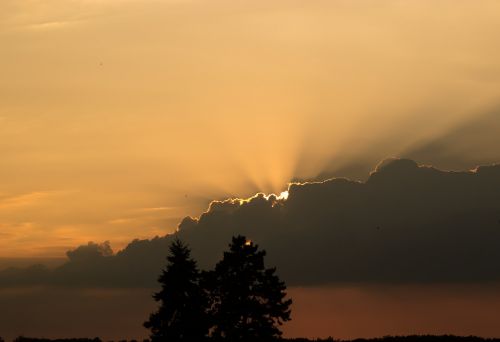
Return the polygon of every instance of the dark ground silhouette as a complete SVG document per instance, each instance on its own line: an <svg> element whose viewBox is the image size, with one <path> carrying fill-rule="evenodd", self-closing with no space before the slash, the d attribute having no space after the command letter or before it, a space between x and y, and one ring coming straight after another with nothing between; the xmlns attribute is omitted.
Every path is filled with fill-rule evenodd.
<svg viewBox="0 0 500 342"><path fill-rule="evenodd" d="M435 335L410 335L408 336L388 336L377 338L366 339L362 338L350 340L345 340L335 339L331 337L322 339L294 338L284 338L277 341L304 342L381 342L500 342L500 338L485 338L474 336ZM24 337L18 337L12 342L139 342L136 340L104 341L98 338L79 338L57 339L34 338ZM147 339L141 342L149 342L149 340ZM4 341L0 338L2 342Z"/></svg>

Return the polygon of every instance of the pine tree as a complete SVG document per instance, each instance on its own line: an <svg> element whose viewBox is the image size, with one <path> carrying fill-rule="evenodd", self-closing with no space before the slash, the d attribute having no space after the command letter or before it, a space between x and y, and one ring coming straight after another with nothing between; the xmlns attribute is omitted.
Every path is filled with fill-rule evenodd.
<svg viewBox="0 0 500 342"><path fill-rule="evenodd" d="M158 310L150 316L149 320L143 324L151 331L150 337L152 342L185 341L199 342L204 340L208 333L207 298L203 290L200 286L200 275L196 263L190 256L190 249L180 241L176 239L170 247L170 254L167 258L168 262L166 268L159 277L159 281L162 287L160 292L154 294L153 298L160 303Z"/></svg>
<svg viewBox="0 0 500 342"><path fill-rule="evenodd" d="M265 268L264 261L265 251L259 251L257 246L243 236L237 236L232 239L229 251L224 253L223 259L216 265L215 270L207 274L207 286L211 292L211 311L214 324L211 330L211 335L215 340L236 341L271 341L279 338L282 334L279 327L283 322L290 320L290 310L291 300L286 298L286 288L285 283L281 281L275 273L275 268Z"/></svg>

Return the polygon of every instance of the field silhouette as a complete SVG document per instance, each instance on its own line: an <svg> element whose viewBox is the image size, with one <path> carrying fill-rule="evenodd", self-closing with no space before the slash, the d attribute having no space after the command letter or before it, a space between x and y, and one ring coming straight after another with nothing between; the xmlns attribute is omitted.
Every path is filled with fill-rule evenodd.
<svg viewBox="0 0 500 342"><path fill-rule="evenodd" d="M474 336L437 335L410 335L408 336L386 336L379 338L368 338L370 339L361 338L350 340L344 340L336 339L331 337L322 339L320 338L316 339L300 338L286 338L278 339L275 341L304 342L500 342L500 338L485 338ZM140 341L134 340L104 341L98 338L78 338L56 339L35 338L23 337L18 337L12 342L151 342L147 339ZM259 340L255 340L255 342L259 342Z"/></svg>

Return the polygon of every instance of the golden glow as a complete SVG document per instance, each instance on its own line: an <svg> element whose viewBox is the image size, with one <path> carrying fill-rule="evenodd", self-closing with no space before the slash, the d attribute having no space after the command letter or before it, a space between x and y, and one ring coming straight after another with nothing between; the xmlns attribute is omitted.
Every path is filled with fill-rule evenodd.
<svg viewBox="0 0 500 342"><path fill-rule="evenodd" d="M281 192L279 196L276 198L279 200L287 200L289 195L289 192L288 191L284 191L282 192Z"/></svg>
<svg viewBox="0 0 500 342"><path fill-rule="evenodd" d="M498 103L500 84L499 1L363 1L297 0L241 1L219 0L120 1L76 0L33 1L1 0L0 5L0 180L0 256L62 256L67 249L86 242L110 240L116 250L134 238L148 238L174 231L183 216L200 214L213 199L246 198L258 193L276 193L279 200L288 199L282 188L294 178L314 177L332 163L339 169L366 155L392 156L434 136Z"/></svg>

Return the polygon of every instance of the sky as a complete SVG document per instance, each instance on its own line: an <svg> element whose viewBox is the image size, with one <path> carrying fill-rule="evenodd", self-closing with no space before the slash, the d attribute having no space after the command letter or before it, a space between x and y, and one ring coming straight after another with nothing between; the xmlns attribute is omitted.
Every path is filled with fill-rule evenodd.
<svg viewBox="0 0 500 342"><path fill-rule="evenodd" d="M66 251L108 241L116 253L135 239L149 239L175 232L185 216L200 217L214 200L252 197L258 192L281 194L292 181L318 181L337 176L366 181L379 162L389 157L404 157L445 170L472 170L478 165L500 162L500 113L500 44L500 3L492 0L323 1L275 0L260 1L192 0L4 0L0 1L0 217L0 269L42 263L54 268L67 261ZM479 306L491 301L463 291L459 292ZM478 326L478 334L500 335L500 331ZM0 296L7 301L13 297L6 289ZM348 328L338 336L356 337ZM295 334L315 335L303 328ZM315 313L324 312L319 299ZM307 292L304 298L313 298L317 292ZM52 298L50 293L39 298Z"/></svg>

